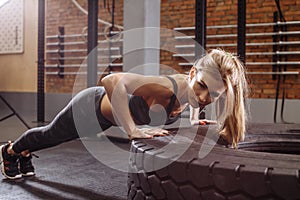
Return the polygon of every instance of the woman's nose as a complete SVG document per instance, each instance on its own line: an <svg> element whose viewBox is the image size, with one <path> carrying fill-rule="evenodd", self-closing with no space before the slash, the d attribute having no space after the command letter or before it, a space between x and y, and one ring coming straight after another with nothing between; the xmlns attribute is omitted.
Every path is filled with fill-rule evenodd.
<svg viewBox="0 0 300 200"><path fill-rule="evenodd" d="M199 102L204 105L206 105L210 103L211 103L211 98L208 91L206 92L202 92L199 97Z"/></svg>

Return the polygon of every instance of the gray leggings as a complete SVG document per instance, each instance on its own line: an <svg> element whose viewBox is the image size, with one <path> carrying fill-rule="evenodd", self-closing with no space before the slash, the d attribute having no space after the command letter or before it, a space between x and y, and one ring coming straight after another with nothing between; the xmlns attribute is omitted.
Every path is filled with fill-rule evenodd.
<svg viewBox="0 0 300 200"><path fill-rule="evenodd" d="M18 138L14 143L12 147L15 153L20 153L23 151L28 150L32 152L46 148L55 146L68 141L73 140L80 137L87 137L94 136L99 133L107 129L112 126L112 123L106 119L105 119L100 110L100 103L103 97L106 93L104 87L93 87L84 90L75 96L70 102L54 119L49 125L43 127L33 128L27 131Z"/></svg>

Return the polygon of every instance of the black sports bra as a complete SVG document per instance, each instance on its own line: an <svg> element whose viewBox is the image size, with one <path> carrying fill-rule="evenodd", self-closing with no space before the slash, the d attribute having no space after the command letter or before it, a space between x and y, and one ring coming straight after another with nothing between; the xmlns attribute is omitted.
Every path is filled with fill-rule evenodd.
<svg viewBox="0 0 300 200"><path fill-rule="evenodd" d="M132 114L134 120L136 124L141 125L148 125L152 126L167 125L173 123L179 118L180 118L180 114L179 114L174 117L170 117L170 114L172 111L177 98L176 95L177 95L178 87L176 81L172 78L168 76L166 76L172 83L173 85L174 93L171 98L170 102L166 108L165 107L165 111L157 112L151 111L148 105L141 95L139 96L129 95L129 108Z"/></svg>

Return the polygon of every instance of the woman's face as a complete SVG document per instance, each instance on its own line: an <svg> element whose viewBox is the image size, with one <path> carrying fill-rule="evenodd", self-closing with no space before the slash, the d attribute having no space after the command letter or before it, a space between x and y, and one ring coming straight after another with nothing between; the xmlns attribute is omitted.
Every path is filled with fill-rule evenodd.
<svg viewBox="0 0 300 200"><path fill-rule="evenodd" d="M190 72L190 81L189 85L192 90L190 90L189 97L189 104L195 108L199 107L202 108L218 99L223 92L225 91L225 87L220 75L216 77L204 71L199 72L193 67Z"/></svg>

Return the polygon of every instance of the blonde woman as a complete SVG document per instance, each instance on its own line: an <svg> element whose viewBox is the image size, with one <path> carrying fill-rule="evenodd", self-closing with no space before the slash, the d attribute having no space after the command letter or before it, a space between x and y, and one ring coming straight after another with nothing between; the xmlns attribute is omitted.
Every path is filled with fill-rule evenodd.
<svg viewBox="0 0 300 200"><path fill-rule="evenodd" d="M218 117L218 123L220 127L220 135L235 147L239 141L243 140L245 132L245 108L244 101L247 91L247 85L243 66L236 56L217 49L211 51L205 56L197 61L191 69L189 75L179 74L168 76L149 76L127 73L121 73L109 75L102 79L103 87L94 87L84 90L75 96L72 100L55 118L49 125L28 130L13 143L10 142L1 146L1 152L0 156L2 172L5 177L12 179L35 175L31 160L31 152L55 146L79 137L79 128L88 136L94 135L113 126L122 126L130 139L141 138L151 138L168 134L167 130L156 128L151 129L137 128L137 125L147 124L154 126L173 123L180 117L180 113L189 105L191 106L191 115L190 120L193 125L210 122L198 119L199 110L222 97L225 103ZM96 116L97 120L92 119L92 116ZM92 105L92 109L88 109Z"/></svg>

